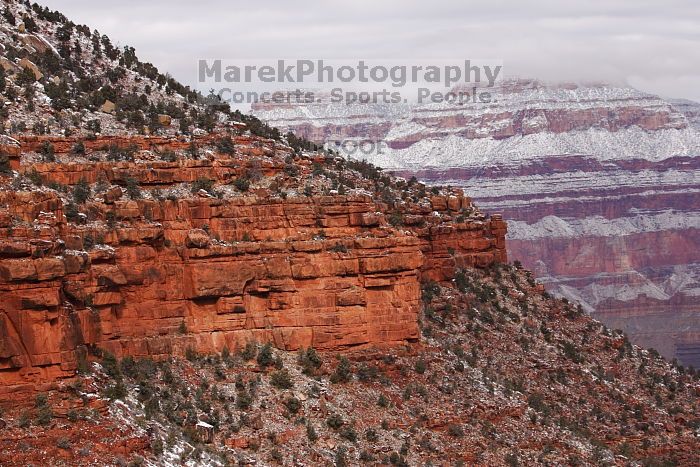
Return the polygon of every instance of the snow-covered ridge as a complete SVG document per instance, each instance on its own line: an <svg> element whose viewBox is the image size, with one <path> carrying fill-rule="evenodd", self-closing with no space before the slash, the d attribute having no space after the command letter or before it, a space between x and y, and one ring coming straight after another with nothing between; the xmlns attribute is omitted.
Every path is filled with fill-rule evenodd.
<svg viewBox="0 0 700 467"><path fill-rule="evenodd" d="M664 186L682 187L684 192L700 189L700 170L682 170L673 168L664 171L648 170L633 171L620 170L601 173L593 172L574 171L545 175L516 176L493 178L479 177L472 181L441 179L440 184L464 187L473 197L481 199L480 205L493 202L500 205L518 205L522 198L528 197L526 203L539 202L560 202L569 199L566 195L556 195L563 191L578 192L576 199L596 198L596 194L586 195L593 190L612 190L619 191L627 188L646 189L640 193L650 196L659 193ZM678 189L663 190L664 193L674 192ZM516 196L521 199L502 199ZM610 194L606 194L606 199L613 199Z"/></svg>
<svg viewBox="0 0 700 467"><path fill-rule="evenodd" d="M601 216L595 216L576 219L565 219L555 216L545 216L532 225L522 221L509 221L509 229L508 238L520 240L531 240L539 238L569 238L592 237L618 237L640 233L654 232L671 230L700 229L700 212L676 212L672 210L667 210L662 212L650 213L640 213L636 216L607 219Z"/></svg>
<svg viewBox="0 0 700 467"><path fill-rule="evenodd" d="M548 155L588 155L600 160L639 159L657 161L676 156L695 156L700 154L700 104L687 101L669 101L630 87L607 85L547 85L531 80L510 80L488 89L495 102L484 104L439 103L419 105L315 103L276 107L270 106L258 107L254 113L258 117L284 129L296 130L312 139L321 140L341 128L340 134L364 138L379 138L387 144L378 146L376 152L351 155L390 169L408 169L482 166L486 164L508 166Z"/></svg>
<svg viewBox="0 0 700 467"><path fill-rule="evenodd" d="M405 149L380 148L377 152L363 155L370 162L383 167L393 169L405 168L410 169L456 167L482 167L486 165L518 165L542 156L553 155L589 155L601 161L625 159L643 159L651 161L658 161L677 156L700 156L700 132L692 128L676 129L666 129L650 132L636 126L612 132L602 129L592 128L585 131L576 131L561 133L540 132L523 136L519 135L504 139L484 138L470 139L455 135L439 138L421 140Z"/></svg>
<svg viewBox="0 0 700 467"><path fill-rule="evenodd" d="M642 92L630 87L599 86L568 88L543 86L523 89L514 92L512 88L501 86L492 88L484 88L479 91L490 92L492 102L484 104L466 101L458 105L446 102L437 103L413 104L401 103L397 104L381 103L357 104L331 103L324 99L322 102L302 103L292 106L257 106L254 111L256 116L273 124L284 126L296 120L303 120L318 127L342 118L355 121L371 122L373 118L393 121L409 119L413 116L428 117L443 116L447 114L463 114L473 116L497 112L539 109L546 110L561 109L580 110L598 108L613 109L631 105L671 111L670 104L656 96Z"/></svg>

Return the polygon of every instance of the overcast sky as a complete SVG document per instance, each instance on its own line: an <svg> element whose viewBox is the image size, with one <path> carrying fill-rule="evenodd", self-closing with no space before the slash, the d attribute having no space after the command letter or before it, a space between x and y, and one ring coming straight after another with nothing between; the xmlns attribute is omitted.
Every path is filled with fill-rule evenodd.
<svg viewBox="0 0 700 467"><path fill-rule="evenodd" d="M552 81L608 81L630 84L640 89L670 97L683 97L700 101L700 0L600 0L576 1L551 0L429 1L395 0L309 1L271 0L246 1L228 0L37 0L51 8L60 10L75 22L87 25L109 35L116 44L134 46L141 60L149 61L186 84L195 85L197 60L201 58L239 59L244 58L349 58L490 58L503 60L505 74L539 78Z"/></svg>

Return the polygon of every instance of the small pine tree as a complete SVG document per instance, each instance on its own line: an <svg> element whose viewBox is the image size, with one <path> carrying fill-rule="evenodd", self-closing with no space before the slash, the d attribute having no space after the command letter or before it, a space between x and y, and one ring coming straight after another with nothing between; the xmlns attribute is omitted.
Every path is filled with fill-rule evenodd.
<svg viewBox="0 0 700 467"><path fill-rule="evenodd" d="M188 149L188 153L192 159L197 160L199 157L199 149L197 145L193 140L189 145Z"/></svg>
<svg viewBox="0 0 700 467"><path fill-rule="evenodd" d="M142 198L142 194L138 182L133 178L129 176L126 180L126 187L127 195L133 200L137 200Z"/></svg>
<svg viewBox="0 0 700 467"><path fill-rule="evenodd" d="M84 144L82 141L78 141L73 145L72 150L71 150L73 154L78 155L83 155L86 153L86 149Z"/></svg>
<svg viewBox="0 0 700 467"><path fill-rule="evenodd" d="M311 423L307 421L306 430L307 438L308 438L310 442L314 442L318 439L318 435L315 429Z"/></svg>
<svg viewBox="0 0 700 467"><path fill-rule="evenodd" d="M81 178L74 188L73 195L74 202L79 205L83 204L90 198L91 194L91 189L88 183L85 178Z"/></svg>
<svg viewBox="0 0 700 467"><path fill-rule="evenodd" d="M282 389L291 389L294 385L292 381L291 377L287 369L284 369L272 372L270 378L270 383L275 387Z"/></svg>
<svg viewBox="0 0 700 467"><path fill-rule="evenodd" d="M42 156L43 162L55 162L55 150L53 144L48 141L45 141L40 148L39 152Z"/></svg>
<svg viewBox="0 0 700 467"><path fill-rule="evenodd" d="M297 360L298 364L302 367L302 372L308 376L312 376L318 368L320 368L322 364L322 360L314 348L310 347L307 350L301 349Z"/></svg>
<svg viewBox="0 0 700 467"><path fill-rule="evenodd" d="M9 160L9 157L4 153L0 152L0 173L9 173L11 172L11 168Z"/></svg>
<svg viewBox="0 0 700 467"><path fill-rule="evenodd" d="M266 367L271 366L274 362L274 357L272 349L272 345L270 343L266 343L260 350L257 357L257 362L260 367Z"/></svg>
<svg viewBox="0 0 700 467"><path fill-rule="evenodd" d="M5 19L11 26L15 26L16 25L16 21L15 17L9 9L8 7L5 7L2 14Z"/></svg>
<svg viewBox="0 0 700 467"><path fill-rule="evenodd" d="M222 137L216 142L216 146L217 150L223 154L231 155L235 155L235 146L233 141L231 137Z"/></svg>

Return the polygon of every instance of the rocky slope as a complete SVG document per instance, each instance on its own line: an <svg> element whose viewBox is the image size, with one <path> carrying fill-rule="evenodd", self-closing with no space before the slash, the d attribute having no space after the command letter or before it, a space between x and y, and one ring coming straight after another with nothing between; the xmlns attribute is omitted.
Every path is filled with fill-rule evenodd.
<svg viewBox="0 0 700 467"><path fill-rule="evenodd" d="M656 348L669 358L677 357L687 364L700 365L697 346L700 335L700 315L696 298L700 292L698 205L700 137L697 126L699 105L688 101L670 102L629 88L599 85L546 85L535 81L513 80L504 82L494 90L496 104L459 106L444 104L399 107L388 111L380 106L309 105L304 107L280 108L257 105L255 114L271 123L321 142L345 137L386 141L387 149L366 155L367 159L401 175L464 188L486 210L503 213L510 225L508 246L511 257L521 259L553 292L579 301L608 325L628 331L636 342Z"/></svg>
<svg viewBox="0 0 700 467"><path fill-rule="evenodd" d="M621 332L609 330L569 302L552 299L522 267L506 265L506 224L499 215L484 216L461 189L432 187L391 177L367 162L348 161L291 134L285 136L256 119L205 100L133 58L133 50L115 51L80 42L89 32L55 12L21 2L5 2L3 40L10 68L4 77L5 133L0 142L0 465L249 465L408 465L444 463L494 465L693 465L699 463L699 374L632 345ZM80 80L81 70L93 77L102 66L124 69L115 80L114 102ZM51 48L43 61L22 44L37 40Z"/></svg>
<svg viewBox="0 0 700 467"><path fill-rule="evenodd" d="M609 330L569 303L549 299L527 273L511 266L499 265L485 270L457 269L454 281L423 283L420 344L347 351L340 355L306 348L294 353L278 352L251 342L237 351L203 356L190 349L186 359L116 359L108 353L74 380L62 382L34 399L6 406L0 446L0 462L4 465L44 464L59 459L66 464L133 463L143 465L445 465L681 465L698 465L699 377L676 368L655 354L632 345L621 333Z"/></svg>
<svg viewBox="0 0 700 467"><path fill-rule="evenodd" d="M3 2L0 12L0 92L3 97L0 107L2 133L15 135L54 135L92 138L96 135L126 135L145 134L166 136L187 135L204 135L216 129L242 127L259 136L279 137L278 132L249 116L234 112L211 96L205 97L158 70L153 64L141 61L132 47L114 45L109 37L85 25L76 24L61 13L27 1L12 0Z"/></svg>

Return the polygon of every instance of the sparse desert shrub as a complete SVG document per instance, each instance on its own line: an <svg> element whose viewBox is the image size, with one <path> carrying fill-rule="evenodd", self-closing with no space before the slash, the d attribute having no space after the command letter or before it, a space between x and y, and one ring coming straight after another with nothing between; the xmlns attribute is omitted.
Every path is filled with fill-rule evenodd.
<svg viewBox="0 0 700 467"><path fill-rule="evenodd" d="M357 440L357 434L354 428L350 426L345 426L339 432L340 436L346 439L351 442L356 442Z"/></svg>
<svg viewBox="0 0 700 467"><path fill-rule="evenodd" d="M441 291L439 284L434 281L429 281L422 286L422 298L425 303L430 303L435 297L440 295Z"/></svg>
<svg viewBox="0 0 700 467"><path fill-rule="evenodd" d="M376 460L374 456L368 451L366 450L362 450L359 456L359 460L363 462L371 462Z"/></svg>
<svg viewBox="0 0 700 467"><path fill-rule="evenodd" d="M318 439L318 435L315 429L311 423L307 421L306 427L306 431L307 437L309 441L314 442Z"/></svg>
<svg viewBox="0 0 700 467"><path fill-rule="evenodd" d="M0 173L10 173L11 171L9 158L7 154L0 152Z"/></svg>
<svg viewBox="0 0 700 467"><path fill-rule="evenodd" d="M71 152L76 155L85 155L85 145L86 144L81 141L76 142L71 149Z"/></svg>
<svg viewBox="0 0 700 467"><path fill-rule="evenodd" d="M265 343L260 349L258 353L256 361L260 367L265 368L274 364L274 355L271 343Z"/></svg>
<svg viewBox="0 0 700 467"><path fill-rule="evenodd" d="M211 194L214 186L214 181L210 179L206 178L200 178L192 183L192 187L191 189L192 193L196 193L200 190L203 190Z"/></svg>
<svg viewBox="0 0 700 467"><path fill-rule="evenodd" d="M293 383L291 377L287 369L283 369L272 372L270 376L270 383L275 387L282 389L289 389L293 387Z"/></svg>
<svg viewBox="0 0 700 467"><path fill-rule="evenodd" d="M241 356L244 360L248 361L251 360L256 357L257 351L257 345L255 342L249 341L241 352Z"/></svg>
<svg viewBox="0 0 700 467"><path fill-rule="evenodd" d="M138 200L142 198L142 194L137 180L131 177L127 177L125 181L126 183L126 191L128 196L133 200Z"/></svg>
<svg viewBox="0 0 700 467"><path fill-rule="evenodd" d="M377 379L379 375L379 369L375 365L365 364L361 364L358 368L356 373L359 380L363 382L367 382L372 381Z"/></svg>
<svg viewBox="0 0 700 467"><path fill-rule="evenodd" d="M119 363L114 355L109 352L104 351L102 355L102 359L101 364L105 373L109 376L113 378L117 378L121 376L121 371Z"/></svg>
<svg viewBox="0 0 700 467"><path fill-rule="evenodd" d="M186 359L191 362L195 362L199 359L199 355L198 354L194 348L190 346L189 345L186 349L185 354Z"/></svg>
<svg viewBox="0 0 700 467"><path fill-rule="evenodd" d="M74 422L78 421L79 417L79 416L78 412L74 409L70 409L66 414L67 419L72 422Z"/></svg>
<svg viewBox="0 0 700 467"><path fill-rule="evenodd" d="M347 453L346 455L347 449L343 446L341 446L337 448L335 457L334 461L335 467L346 467L348 466L347 455Z"/></svg>
<svg viewBox="0 0 700 467"><path fill-rule="evenodd" d="M21 428L27 428L31 426L31 423L29 413L25 410L20 416L18 420L18 426Z"/></svg>
<svg viewBox="0 0 700 467"><path fill-rule="evenodd" d="M197 160L199 157L199 149L197 145L194 141L192 141L189 146L187 151L189 155L192 159Z"/></svg>
<svg viewBox="0 0 700 467"><path fill-rule="evenodd" d="M250 181L246 178L242 177L238 177L233 183L236 188L240 191L242 192L246 192L249 190L250 186Z"/></svg>
<svg viewBox="0 0 700 467"><path fill-rule="evenodd" d="M78 182L74 188L73 193L73 199L75 203L79 205L83 204L90 198L91 194L91 189L89 184L85 178L81 178Z"/></svg>
<svg viewBox="0 0 700 467"><path fill-rule="evenodd" d="M464 436L464 431L461 425L454 424L450 424L448 427L448 434L453 437L460 437Z"/></svg>
<svg viewBox="0 0 700 467"><path fill-rule="evenodd" d="M41 175L35 168L31 168L33 169L27 174L26 175L27 177L34 185L39 187L43 185L43 179Z"/></svg>
<svg viewBox="0 0 700 467"><path fill-rule="evenodd" d="M60 437L62 438L59 438L56 444L56 446L60 449L68 450L71 449L71 444L68 438L64 437Z"/></svg>
<svg viewBox="0 0 700 467"><path fill-rule="evenodd" d="M235 145L231 137L227 136L221 138L216 141L216 147L218 151L224 154L231 155L235 155Z"/></svg>
<svg viewBox="0 0 700 467"><path fill-rule="evenodd" d="M52 143L46 140L40 147L39 152L41 154L43 162L55 162L56 158L55 157L55 149Z"/></svg>
<svg viewBox="0 0 700 467"><path fill-rule="evenodd" d="M404 223L404 217L402 213L398 212L394 212L389 215L388 221L392 226L397 227L402 226Z"/></svg>
<svg viewBox="0 0 700 467"><path fill-rule="evenodd" d="M562 343L564 355L575 363L581 364L584 360L584 359L577 347L572 343L567 341L563 341Z"/></svg>
<svg viewBox="0 0 700 467"><path fill-rule="evenodd" d="M344 421L340 415L334 413L329 416L326 420L326 425L335 430L337 430L343 426L345 422Z"/></svg>
<svg viewBox="0 0 700 467"><path fill-rule="evenodd" d="M330 380L333 383L346 383L352 380L352 367L350 361L344 356L339 356L339 362L333 374L331 375Z"/></svg>
<svg viewBox="0 0 700 467"><path fill-rule="evenodd" d="M334 252L342 253L346 253L349 251L348 250L347 246L341 243L337 243L337 244L333 246L331 250Z"/></svg>
<svg viewBox="0 0 700 467"><path fill-rule="evenodd" d="M249 392L244 390L240 390L237 395L236 400L236 407L240 410L246 410L252 406L253 399Z"/></svg>
<svg viewBox="0 0 700 467"><path fill-rule="evenodd" d="M316 370L320 368L322 364L322 360L316 351L312 347L308 347L310 348L300 350L297 361L300 366L302 367L302 371L305 375L310 376L314 374Z"/></svg>
<svg viewBox="0 0 700 467"><path fill-rule="evenodd" d="M127 391L126 387L121 379L116 381L116 382L105 389L103 395L107 398L111 400L124 399L127 395Z"/></svg>
<svg viewBox="0 0 700 467"><path fill-rule="evenodd" d="M290 413L294 414L298 413L302 406L301 402L298 398L294 397L290 397L284 402L285 406Z"/></svg>
<svg viewBox="0 0 700 467"><path fill-rule="evenodd" d="M365 436L366 440L372 443L377 442L379 438L377 433L375 429L371 428L368 428L365 432Z"/></svg>
<svg viewBox="0 0 700 467"><path fill-rule="evenodd" d="M540 393L533 393L528 396L527 401L529 406L538 412L544 413L544 414L548 413L548 408L544 401L545 401L544 396Z"/></svg>

